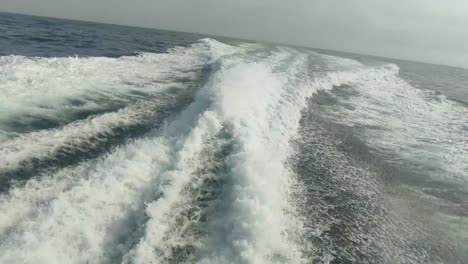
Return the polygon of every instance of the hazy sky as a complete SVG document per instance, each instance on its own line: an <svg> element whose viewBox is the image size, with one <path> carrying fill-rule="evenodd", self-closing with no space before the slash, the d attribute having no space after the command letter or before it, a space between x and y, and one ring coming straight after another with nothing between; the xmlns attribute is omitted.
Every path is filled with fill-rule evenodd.
<svg viewBox="0 0 468 264"><path fill-rule="evenodd" d="M242 0L0 0L0 10L6 11L76 19L195 32L280 42L322 48L371 54L468 67L468 0Z"/></svg>

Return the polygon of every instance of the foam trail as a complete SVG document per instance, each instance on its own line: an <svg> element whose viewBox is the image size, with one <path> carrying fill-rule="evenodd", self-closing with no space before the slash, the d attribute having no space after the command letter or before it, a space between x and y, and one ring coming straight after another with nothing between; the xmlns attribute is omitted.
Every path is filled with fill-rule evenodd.
<svg viewBox="0 0 468 264"><path fill-rule="evenodd" d="M309 58L300 53L293 54L295 58L292 62L272 68L261 64L255 64L229 69L222 85L219 109L225 122L232 126L233 140L233 152L226 160L228 168L227 183L207 227L209 235L202 239L198 263L302 263L306 261L302 258L301 247L298 243L302 225L300 219L295 216L295 207L290 198L294 177L286 161L293 151L289 141L298 132L301 110L305 107L307 98L320 89L331 89L334 85L352 80L356 76L351 73L330 73L311 79L309 72ZM247 99L242 96L248 93L252 96Z"/></svg>
<svg viewBox="0 0 468 264"><path fill-rule="evenodd" d="M41 163L35 167L42 167L44 170L45 161L50 161L56 159L58 155L62 157L69 156L74 156L74 153L85 153L101 148L110 141L125 135L126 131L136 128L145 130L156 126L173 111L186 105L189 103L195 91L191 88L176 88L172 87L159 94L155 94L151 100L141 102L119 110L115 112L111 112L81 120L76 121L58 129L52 129L22 134L13 139L0 143L0 156L4 158L0 162L0 173L3 171L8 172L17 169L24 171L34 164L28 164L32 161Z"/></svg>
<svg viewBox="0 0 468 264"><path fill-rule="evenodd" d="M6 56L0 57L0 92L4 95L0 99L0 130L4 130L0 139L5 139L14 136L13 132L23 126L25 131L34 130L29 123L35 124L39 120L51 127L67 123L72 119L85 115L111 110L141 99L161 90L161 85L173 83L174 77L181 79L194 79L196 70L205 64L210 55L210 42L203 41L186 48L174 48L163 54L143 53L137 56L127 56L116 58L93 57L89 58L31 58L19 56Z"/></svg>
<svg viewBox="0 0 468 264"><path fill-rule="evenodd" d="M164 127L147 135L117 148L105 156L62 169L53 174L31 179L22 187L15 186L7 193L0 195L0 263L7 263L178 263L225 264L307 263L308 245L302 245L305 226L297 202L291 194L296 186L296 178L287 160L295 153L290 141L299 131L301 112L306 106L307 99L320 90L328 90L344 84L364 83L375 77L375 72L385 72L383 79L392 79L398 70L392 65L381 69L367 68L354 61L344 61L328 56L322 66L310 62L323 59L319 54L302 52L287 48L279 48L272 51L256 53L257 45L243 45L236 47L205 39L196 46L181 51L192 53L195 62L187 67L200 67L199 63L211 65L212 71L208 82L199 90L192 103ZM84 131L91 136L141 122L151 116L154 102L146 101L141 105L131 105L119 111L97 116L70 124L59 129L31 133L3 143L3 154L12 157L3 166L12 166L16 160L47 156L61 146L72 144L77 147L88 139L78 132ZM189 188L207 189L214 193L203 207L198 206L196 199L190 196ZM203 219L190 216L194 214L203 214ZM214 172L203 173L205 166ZM22 149L18 147L26 144L31 148ZM336 62L338 70L331 70Z"/></svg>
<svg viewBox="0 0 468 264"><path fill-rule="evenodd" d="M417 89L398 76L399 68L395 65L386 65L381 67L370 68L361 70L367 74L361 74L350 84L361 95L352 97L347 102L353 107L349 108L341 107L332 110L329 117L339 123L349 126L366 128L361 136L369 146L386 155L391 160L397 164L401 162L409 161L416 166L431 168L429 175L432 179L446 182L461 183L465 185L468 181L468 140L466 134L466 120L468 120L468 113L465 108L448 100L444 96L427 91Z"/></svg>
<svg viewBox="0 0 468 264"><path fill-rule="evenodd" d="M415 263L461 263L466 251L466 234L460 232L466 224L460 202L466 200L467 146L465 123L467 110L439 94L417 89L398 76L399 68L394 64L372 67L361 65L353 68L353 62L334 58L327 58L328 68L342 69L355 76L342 86L338 85L330 92L322 92L318 98L311 100L309 108L304 113L295 159L297 172L303 191L297 191L298 200L304 199L301 215L307 218L305 233L309 233L308 238L310 262L328 263L332 262Z"/></svg>
<svg viewBox="0 0 468 264"><path fill-rule="evenodd" d="M56 198L61 193L66 190L71 188L80 181L87 178L83 175L88 175L93 165L92 163L84 163L76 167L64 169L53 175L45 175L39 179L30 179L25 185L20 188L14 187L6 194L0 195L0 236L7 232L24 218L29 215L33 214L35 210L44 204L49 202Z"/></svg>
<svg viewBox="0 0 468 264"><path fill-rule="evenodd" d="M172 205L180 199L180 193L185 184L189 183L191 175L196 168L197 156L201 155L204 143L207 139L214 136L220 130L221 125L213 112L207 111L202 116L197 126L185 142L175 161L174 168L161 175L163 182L169 182L169 184L163 186L160 191L162 195L157 202L148 205L146 211L151 220L147 225L145 239L138 246L138 248L125 256L125 262L130 262L133 257L135 262L154 263L162 261L168 257L166 249L165 243L174 243L171 241L165 240L163 235L170 231L170 225L167 217L172 209ZM157 229L152 228L157 224Z"/></svg>
<svg viewBox="0 0 468 264"><path fill-rule="evenodd" d="M188 104L196 91L195 85L203 79L202 70L211 58L209 54L216 47L211 47L209 41L202 41L187 48L180 49L175 48L168 54L151 54L151 59L159 58L162 62L175 64L168 69L172 72L161 73L168 70L164 66L151 77L160 83L149 83L140 87L137 83L142 81L135 77L133 92L136 102L129 102L127 107L115 111L92 116L82 120L76 120L62 127L24 133L10 133L9 139L0 142L0 173L1 191L7 190L13 184L19 180L21 182L30 177L53 168L59 168L81 160L95 157L113 143L125 138L130 131L142 133L146 130L159 125L163 119L169 116L171 111L177 111ZM72 77L64 81L73 86ZM126 85L132 85L128 80Z"/></svg>
<svg viewBox="0 0 468 264"><path fill-rule="evenodd" d="M16 167L23 161L29 159L40 159L52 155L65 147L70 148L74 148L86 143L93 144L91 139L95 138L99 141L98 137L108 134L112 134L112 130L118 128L123 128L142 123L151 113L153 102L141 105L128 107L115 112L107 113L91 118L71 123L59 129L44 130L21 135L18 137L8 141L0 143L0 156L2 156L2 160L0 160L0 168L7 169Z"/></svg>
<svg viewBox="0 0 468 264"><path fill-rule="evenodd" d="M34 209L27 219L23 219L15 227L14 231L7 236L0 247L1 254L0 258L1 262L10 263L20 262L31 263L75 263L98 262L104 261L112 256L119 247L114 241L120 233L126 234L126 222L119 231L119 223L130 221L139 221L138 216L131 214L142 210L145 189L155 184L154 176L160 174L170 163L169 147L163 139L153 141L142 141L126 148L115 152L91 171L87 179L80 180L77 185L59 195L53 200ZM113 225L119 233L108 233Z"/></svg>
<svg viewBox="0 0 468 264"><path fill-rule="evenodd" d="M226 161L228 168L228 182L220 201L219 214L215 214L208 223L210 233L202 243L207 246L199 249L200 263L267 263L275 260L276 255L291 261L297 260L297 247L283 235L288 231L290 219L283 211L289 206L287 202L288 180L288 173L283 164L287 151L276 148L284 141L279 138L269 136L266 131L275 131L274 120L269 114L276 102L280 100L281 92L284 80L280 80L263 65L249 65L241 67L234 67L225 74L230 77L221 84L223 88L223 98L220 102L220 108L224 118L233 128L234 147L233 154L228 157ZM239 105L240 99L247 92L256 94L245 101ZM264 98L264 102L257 102L257 98ZM236 89L240 78L242 85Z"/></svg>
<svg viewBox="0 0 468 264"><path fill-rule="evenodd" d="M118 149L94 163L86 163L74 168L66 169L51 177L31 181L22 189L14 189L8 194L2 195L0 201L2 209L1 228L4 233L0 247L0 263L82 263L111 262L125 251L127 239L143 220L144 201L165 192L166 181L178 180L178 174L170 172L189 161L200 147L202 138L212 130L216 132L218 125L211 122L210 113L205 110L207 98L200 96L186 111L167 128L149 138L139 140ZM217 50L214 54L222 54L222 50ZM202 113L203 118L199 118L198 113Z"/></svg>
<svg viewBox="0 0 468 264"><path fill-rule="evenodd" d="M147 225L145 238L140 243L136 249L129 255L127 255L127 261L133 261L139 263L155 263L164 262L167 257L168 249L165 243L169 242L164 240L171 223L167 216L168 212L175 203L181 199L181 190L190 181L190 177L195 169L194 164L183 159L184 162L179 165L177 170L173 172L178 174L178 180L173 182L166 191L164 196L149 206L147 210L151 218ZM208 93L210 97L214 97L211 108L205 112L201 119L200 123L207 122L203 119L216 120L219 124L224 120L219 117L218 101L227 95L217 90L223 87L223 91L232 87L225 88L225 82L222 67L212 78L202 92L202 94ZM219 132L220 126L217 127L219 128L209 135L212 137ZM232 81L237 80L237 76L233 76ZM229 65L230 61L222 61ZM202 149L202 145L200 145L199 153ZM245 83L241 81L241 86ZM228 71L227 76L231 75Z"/></svg>
<svg viewBox="0 0 468 264"><path fill-rule="evenodd" d="M1 196L0 203L1 212L0 233L4 232L14 225L25 216L43 212L44 221L51 221L57 225L56 229L65 229L61 232L67 233L70 223L58 215L47 215L48 203L66 203L70 206L77 205L76 198L82 196L88 196L79 202L82 212L75 212L76 217L81 216L87 218L97 213L95 206L104 206L108 211L104 212L110 217L123 212L118 210L112 211L112 206L134 206L145 197L140 193L144 187L171 180L174 175L170 169L185 164L201 144L200 139L206 131L217 126L215 122L210 124L210 112L205 113L207 121L194 128L186 128L184 132L178 133L174 131L187 124L190 119L197 115L197 108L203 107L203 101L199 99L198 104L193 105L174 125L177 129L168 128L161 138L140 140L128 146L117 150L96 165L85 163L73 169L66 169L54 175L43 177L42 179L29 181L24 188L14 189L7 195ZM26 223L40 225L40 220L34 218L25 220ZM58 214L67 209L60 207L51 209ZM178 164L173 162L177 159L182 159ZM99 225L99 221L93 221L93 225ZM64 221L61 225L54 221ZM186 136L186 131L190 131L190 135ZM55 238L59 241L63 238ZM155 179L159 175L164 175ZM126 191L126 195L121 194Z"/></svg>
<svg viewBox="0 0 468 264"><path fill-rule="evenodd" d="M192 178L197 166L190 162L175 172L182 176L180 180L170 185L166 191L169 195L162 197L148 206L147 213L151 219L146 223L145 235L139 243L124 259L124 263L166 263L171 261L193 263L303 263L300 245L296 244L300 231L300 222L294 215L294 206L288 198L294 178L285 162L292 152L289 141L295 134L299 126L300 112L306 104L306 99L319 89L331 89L335 86L354 80L358 75L354 72L332 72L310 79L308 64L308 56L302 53L280 50L265 60L253 62L237 58L222 58L218 69L201 92L211 94L212 104L207 113L226 129L231 138L226 139L233 148L224 162L228 170L223 174L214 176L223 182L221 195L207 212L207 222L187 223L198 225L204 235L200 237L192 237L193 241L183 241L184 237L174 226L174 215L186 209L181 205L190 202L190 198L183 193L184 187L192 183ZM185 253L177 251L182 247L194 248ZM189 254L192 256L174 256L174 254Z"/></svg>

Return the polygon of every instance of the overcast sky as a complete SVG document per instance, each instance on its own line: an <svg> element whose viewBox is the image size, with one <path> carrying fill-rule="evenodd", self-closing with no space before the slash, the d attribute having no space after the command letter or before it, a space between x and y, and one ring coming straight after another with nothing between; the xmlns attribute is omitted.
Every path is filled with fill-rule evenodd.
<svg viewBox="0 0 468 264"><path fill-rule="evenodd" d="M5 11L121 24L213 34L302 45L312 47L379 55L452 65L468 67L468 0L0 0L0 10Z"/></svg>

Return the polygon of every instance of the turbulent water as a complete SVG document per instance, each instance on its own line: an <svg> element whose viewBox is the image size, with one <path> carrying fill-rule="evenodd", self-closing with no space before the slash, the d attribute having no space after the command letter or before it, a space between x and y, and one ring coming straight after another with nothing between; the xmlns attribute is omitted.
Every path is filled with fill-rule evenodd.
<svg viewBox="0 0 468 264"><path fill-rule="evenodd" d="M198 263L209 264L246 263L467 263L468 253L468 70L279 46L205 37L180 33L4 14L0 14L0 206L0 263Z"/></svg>

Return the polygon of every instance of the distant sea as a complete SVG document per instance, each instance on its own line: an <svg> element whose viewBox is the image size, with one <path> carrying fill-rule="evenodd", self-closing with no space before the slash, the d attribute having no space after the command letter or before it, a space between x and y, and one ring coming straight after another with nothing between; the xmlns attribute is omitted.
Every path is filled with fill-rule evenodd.
<svg viewBox="0 0 468 264"><path fill-rule="evenodd" d="M205 264L330 263L468 263L468 70L463 69L330 51L177 32L0 13L0 263L201 263Z"/></svg>

